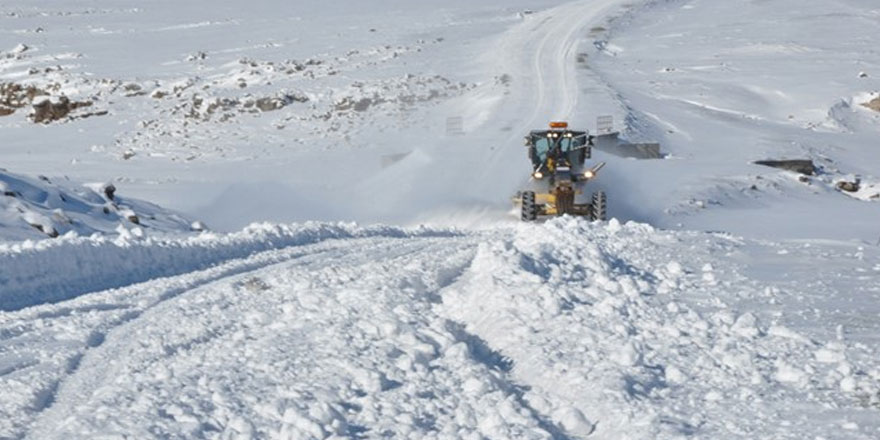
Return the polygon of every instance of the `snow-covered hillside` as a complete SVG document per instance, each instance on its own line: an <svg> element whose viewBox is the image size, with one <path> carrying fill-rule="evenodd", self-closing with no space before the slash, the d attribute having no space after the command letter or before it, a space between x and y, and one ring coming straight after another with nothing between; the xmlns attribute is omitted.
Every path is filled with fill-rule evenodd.
<svg viewBox="0 0 880 440"><path fill-rule="evenodd" d="M422 438L671 439L685 438L872 439L880 437L880 236L878 224L880 101L879 9L872 0L578 0L301 2L265 1L8 0L0 4L0 376L0 439L173 438ZM628 142L661 142L663 159L634 161L597 150L593 160L609 162L592 185L609 193L611 221L593 223L566 217L525 225L509 212L513 192L533 185L521 136L555 119L592 131L606 114ZM756 160L811 160L805 174L757 165Z"/></svg>
<svg viewBox="0 0 880 440"><path fill-rule="evenodd" d="M670 161L629 164L620 177L640 189L624 197L634 216L665 227L714 229L767 237L827 237L876 241L880 236L877 220L880 198L880 154L876 141L880 128L880 113L867 106L880 90L880 54L876 49L880 26L878 5L871 1L836 0L715 2L693 0L646 2L617 18L595 38L602 55L596 58L597 71L625 104L629 129L662 141ZM762 167L752 162L769 159L805 159L814 161L816 172L808 176ZM839 190L840 182L860 182L858 192Z"/></svg>
<svg viewBox="0 0 880 440"><path fill-rule="evenodd" d="M390 220L389 209L373 210L375 204L362 201L375 195L358 191L359 184L382 171L394 158L444 142L473 148L474 139L446 136L447 117L467 116L463 110L474 111L471 95L494 101L509 88L502 81L503 72L488 72L481 60L496 34L523 21L528 8L551 5L554 1L523 1L481 5L458 1L419 5L387 0L365 6L337 0L328 5L268 1L245 11L238 2L189 3L125 1L97 5L90 2L4 3L0 8L0 81L14 85L7 116L0 117L5 144L15 146L6 153L17 173L63 175L88 181L109 179L124 183L134 195L197 216L206 215L209 224L235 230L253 221L331 219ZM29 117L33 102L63 95L81 106L36 126ZM409 185L380 185L395 204ZM456 97L465 99L467 109L447 106ZM468 118L466 131L476 130L478 121ZM510 134L490 146L503 146ZM526 97L530 90L523 86L518 93ZM404 216L411 221L415 209Z"/></svg>
<svg viewBox="0 0 880 440"><path fill-rule="evenodd" d="M873 143L880 126L880 113L866 106L880 93L880 57L874 49L877 9L870 0L811 0L806 2L737 0L720 5L700 0L620 2L616 0L405 3L387 0L367 6L336 0L327 5L267 1L244 12L235 2L193 3L125 1L105 5L75 2L5 2L0 13L0 82L5 83L0 120L10 170L22 173L124 184L126 193L197 217L222 230L236 230L252 222L320 220L407 223L431 222L437 215L488 208L497 214L506 210L510 195L527 183L528 164L520 147L522 135L556 117L595 132L597 116L610 114L631 141L660 141L668 160L636 161L596 154L609 163L600 182L612 196L612 215L671 228L725 230L768 237L857 239L875 241L880 235L873 219L880 189L875 171L880 161ZM817 174L805 177L752 164L763 159L812 159ZM852 224L843 229L825 216L844 212ZM839 191L838 183L858 181L858 192ZM31 109L48 98L59 112Z"/></svg>

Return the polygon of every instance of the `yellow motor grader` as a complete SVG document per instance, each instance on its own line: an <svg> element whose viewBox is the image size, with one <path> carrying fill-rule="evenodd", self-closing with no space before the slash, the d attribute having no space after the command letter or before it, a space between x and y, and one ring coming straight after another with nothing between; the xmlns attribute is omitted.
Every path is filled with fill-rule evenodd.
<svg viewBox="0 0 880 440"><path fill-rule="evenodd" d="M583 131L569 130L567 122L551 122L548 130L533 130L525 138L525 144L528 148L528 155L533 165L532 180L542 189L538 191L528 190L519 192L514 198L514 204L520 207L522 221L535 221L541 216L558 216L567 215L585 216L594 221L606 220L607 212L607 201L604 191L594 191L588 202L579 202L577 197L583 194L583 187L596 176L605 163L599 163L591 167L586 167L584 162L591 157L591 149L594 137Z"/></svg>

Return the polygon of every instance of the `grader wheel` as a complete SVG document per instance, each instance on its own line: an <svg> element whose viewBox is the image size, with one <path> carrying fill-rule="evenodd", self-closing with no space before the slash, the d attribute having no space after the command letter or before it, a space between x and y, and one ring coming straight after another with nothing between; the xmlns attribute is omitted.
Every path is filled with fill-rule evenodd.
<svg viewBox="0 0 880 440"><path fill-rule="evenodd" d="M598 191L593 193L590 213L590 220L595 221L603 221L607 220L607 199L606 194L602 191Z"/></svg>
<svg viewBox="0 0 880 440"><path fill-rule="evenodd" d="M521 220L526 221L533 221L537 219L537 214L536 197L534 191L524 191L521 196L522 200L521 207Z"/></svg>

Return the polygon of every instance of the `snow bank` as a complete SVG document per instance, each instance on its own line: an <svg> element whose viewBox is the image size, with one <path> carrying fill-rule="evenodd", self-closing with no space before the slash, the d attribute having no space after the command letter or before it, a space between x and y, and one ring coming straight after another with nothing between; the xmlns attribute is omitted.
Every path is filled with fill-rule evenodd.
<svg viewBox="0 0 880 440"><path fill-rule="evenodd" d="M415 236L449 235L455 232L423 229L405 229L381 226L364 228L351 224L329 224L307 223L302 225L289 225L254 224L240 232L226 235L207 233L186 238L139 237L122 228L118 237L93 236L89 237L65 236L57 240L29 241L0 245L0 310L15 310L43 303L65 300L87 293L207 268L224 261L246 257L257 252L319 242L323 240L382 236L401 238Z"/></svg>

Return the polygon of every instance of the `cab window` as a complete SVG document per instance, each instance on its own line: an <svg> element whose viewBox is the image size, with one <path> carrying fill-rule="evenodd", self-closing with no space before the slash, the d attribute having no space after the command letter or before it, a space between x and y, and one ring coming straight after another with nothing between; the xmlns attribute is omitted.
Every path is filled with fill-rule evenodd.
<svg viewBox="0 0 880 440"><path fill-rule="evenodd" d="M537 156L543 161L546 160L547 156L550 146L549 140L545 137L541 137L536 139L534 143Z"/></svg>

